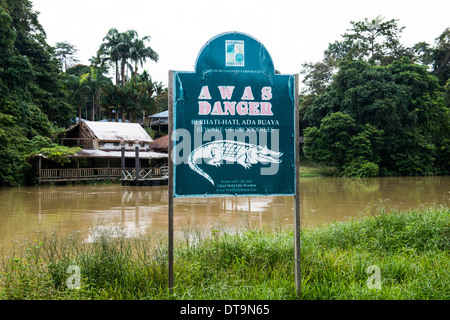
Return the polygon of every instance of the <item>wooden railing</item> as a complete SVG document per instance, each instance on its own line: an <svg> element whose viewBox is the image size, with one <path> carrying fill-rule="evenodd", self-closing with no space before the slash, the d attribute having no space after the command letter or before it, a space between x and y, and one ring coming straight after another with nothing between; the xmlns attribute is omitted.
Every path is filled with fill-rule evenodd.
<svg viewBox="0 0 450 320"><path fill-rule="evenodd" d="M74 168L72 169L41 169L39 175L39 181L42 182L65 181L90 180L102 180L114 178L120 178L121 174L121 168Z"/></svg>
<svg viewBox="0 0 450 320"><path fill-rule="evenodd" d="M121 178L121 168L74 168L72 169L41 169L39 173L39 182L73 181L92 180L101 180ZM159 166L161 167L147 168L142 168L139 172L139 179L149 179L155 177L163 177L168 175L168 171L167 166ZM136 180L135 169L127 168L124 171L124 180Z"/></svg>
<svg viewBox="0 0 450 320"><path fill-rule="evenodd" d="M146 179L157 178L167 177L168 175L168 167L166 166L158 166L160 167L146 168L140 169L138 179L142 180ZM127 169L125 170L124 171L124 175L123 180L136 180L136 170L134 169Z"/></svg>

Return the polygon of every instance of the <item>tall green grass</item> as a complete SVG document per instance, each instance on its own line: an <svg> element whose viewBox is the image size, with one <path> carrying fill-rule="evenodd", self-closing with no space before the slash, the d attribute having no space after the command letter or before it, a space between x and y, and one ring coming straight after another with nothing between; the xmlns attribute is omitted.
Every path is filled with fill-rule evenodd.
<svg viewBox="0 0 450 320"><path fill-rule="evenodd" d="M372 216L346 222L338 222L319 228L301 230L301 243L302 292L299 298L296 294L294 284L293 231L272 229L258 230L248 229L230 234L215 230L208 235L198 233L193 237L186 237L178 242L175 251L174 288L171 293L167 288L167 245L165 237L145 234L130 239L121 231L102 231L93 243L85 243L79 234L75 233L67 237L59 237L55 234L43 235L26 244L26 249L1 259L0 270L0 299L298 299L450 299L449 255L450 213L449 208L430 208L405 212L397 211L381 211ZM66 272L70 265L77 265L81 272L81 289L69 289L66 281L71 275ZM380 271L381 289L370 289L366 282L372 274L367 273L368 266L377 266Z"/></svg>
<svg viewBox="0 0 450 320"><path fill-rule="evenodd" d="M332 176L336 176L340 173L339 172L337 168L332 166L326 166L320 165L307 158L303 156L300 157L299 170L299 176L302 177L315 177Z"/></svg>

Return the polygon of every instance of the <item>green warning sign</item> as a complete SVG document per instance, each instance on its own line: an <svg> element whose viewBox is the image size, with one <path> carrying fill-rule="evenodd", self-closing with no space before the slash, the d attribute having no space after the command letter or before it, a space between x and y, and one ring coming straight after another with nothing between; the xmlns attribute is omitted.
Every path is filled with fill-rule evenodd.
<svg viewBox="0 0 450 320"><path fill-rule="evenodd" d="M272 59L264 46L251 36L241 33L223 33L207 42L198 55L194 72L173 71L170 85L173 91L170 111L173 115L172 150L172 159L174 167L174 197L274 195L295 195L295 153L298 152L295 140L296 96L295 98L296 77L292 75L275 74Z"/></svg>

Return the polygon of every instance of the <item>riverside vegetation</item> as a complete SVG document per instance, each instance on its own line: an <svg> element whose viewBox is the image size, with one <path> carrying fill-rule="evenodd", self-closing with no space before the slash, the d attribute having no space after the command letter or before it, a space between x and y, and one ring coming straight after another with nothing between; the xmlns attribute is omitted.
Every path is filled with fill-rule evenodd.
<svg viewBox="0 0 450 320"><path fill-rule="evenodd" d="M20 245L12 256L2 256L0 268L0 299L248 299L297 299L294 284L294 261L293 234L291 230L270 227L258 230L250 228L232 233L214 230L206 237L190 226L184 230L186 239L178 241L175 250L175 287L171 293L167 288L167 246L165 236L152 236L144 234L135 238L126 237L123 233L100 232L93 243L83 242L79 234L75 233L61 238L56 234L44 234ZM365 217L344 222L337 222L321 227L301 231L302 299L419 299L450 300L450 277L448 273L450 238L450 209L443 206L406 211L387 210L383 208L367 209ZM380 271L380 288L376 289L368 284L372 275L367 269L375 265ZM79 286L76 290L70 284L72 275L67 273L69 266L79 267Z"/></svg>

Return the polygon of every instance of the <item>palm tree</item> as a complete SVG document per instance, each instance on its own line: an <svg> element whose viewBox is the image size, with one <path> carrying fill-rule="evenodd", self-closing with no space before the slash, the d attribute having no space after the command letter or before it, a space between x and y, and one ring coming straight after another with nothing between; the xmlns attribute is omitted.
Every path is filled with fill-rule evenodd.
<svg viewBox="0 0 450 320"><path fill-rule="evenodd" d="M74 75L69 75L66 79L65 85L68 92L68 96L70 101L78 108L78 113L79 123L81 120L81 113L82 107L86 105L91 89L89 85L88 79L91 73L86 73L78 77Z"/></svg>
<svg viewBox="0 0 450 320"><path fill-rule="evenodd" d="M148 127L149 117L150 115L159 111L157 104L158 98L163 94L167 92L167 88L160 82L153 82L148 72L144 70L142 74L133 78L137 79L138 85L137 85L140 96L139 100L142 107L142 112L144 120L144 127Z"/></svg>
<svg viewBox="0 0 450 320"><path fill-rule="evenodd" d="M119 111L118 108L119 102L119 98L118 87L115 86L111 84L112 85L107 85L101 88L102 95L100 97L100 104L104 109L107 116L107 119L112 119L113 117L113 113L115 113L115 121L118 121L118 115Z"/></svg>
<svg viewBox="0 0 450 320"><path fill-rule="evenodd" d="M102 74L100 73L98 69L91 67L90 66L91 71L89 75L88 81L91 92L92 98L91 120L95 122L95 114L98 109L97 107L99 102L99 98L101 90L101 88L111 83L110 79L109 79Z"/></svg>
<svg viewBox="0 0 450 320"><path fill-rule="evenodd" d="M124 86L126 81L126 72L125 67L129 65L128 60L129 58L130 60L130 54L132 46L133 38L134 40L137 36L137 32L133 30L129 30L125 32L120 34L120 38L121 42L118 44L117 49L119 53L120 51L119 57L120 55L120 63L122 79L122 86Z"/></svg>
<svg viewBox="0 0 450 320"><path fill-rule="evenodd" d="M136 38L132 40L132 45L130 49L130 58L134 63L134 75L137 76L138 66L138 62L142 67L147 58L153 61L157 62L159 60L159 56L150 46L146 46L145 43L151 39L149 36L145 36L142 38L137 38L137 32L136 34Z"/></svg>
<svg viewBox="0 0 450 320"><path fill-rule="evenodd" d="M156 83L156 82L154 83L155 91L156 95L155 100L157 103L158 98L162 95L166 93L168 90L162 82Z"/></svg>
<svg viewBox="0 0 450 320"><path fill-rule="evenodd" d="M103 39L103 43L101 44L97 53L98 60L102 63L109 62L115 65L115 69L116 87L119 83L119 68L120 52L118 49L119 45L121 42L121 35L116 28L111 28Z"/></svg>
<svg viewBox="0 0 450 320"><path fill-rule="evenodd" d="M140 108L139 99L139 94L134 81L129 81L125 86L121 86L118 90L119 96L119 106L122 111L122 122L125 122L128 117L131 122L134 122L136 116L139 112L139 106Z"/></svg>
<svg viewBox="0 0 450 320"><path fill-rule="evenodd" d="M134 30L128 30L122 33L115 28L111 28L105 37L97 53L98 60L102 62L109 62L115 65L116 77L116 87L120 82L123 87L126 81L126 67L129 66L129 69L133 69L133 66L129 62L130 59L134 63L134 75L137 75L138 64L143 65L147 58L149 58L154 61L158 61L159 56L151 47L146 46L146 42L150 41L150 37L146 36L140 39L137 32Z"/></svg>
<svg viewBox="0 0 450 320"><path fill-rule="evenodd" d="M138 89L140 96L140 102L143 110L142 111L143 117L144 127L148 127L149 115L153 110L156 104L154 100L155 87L148 72L144 70L142 74L139 76L138 83Z"/></svg>

